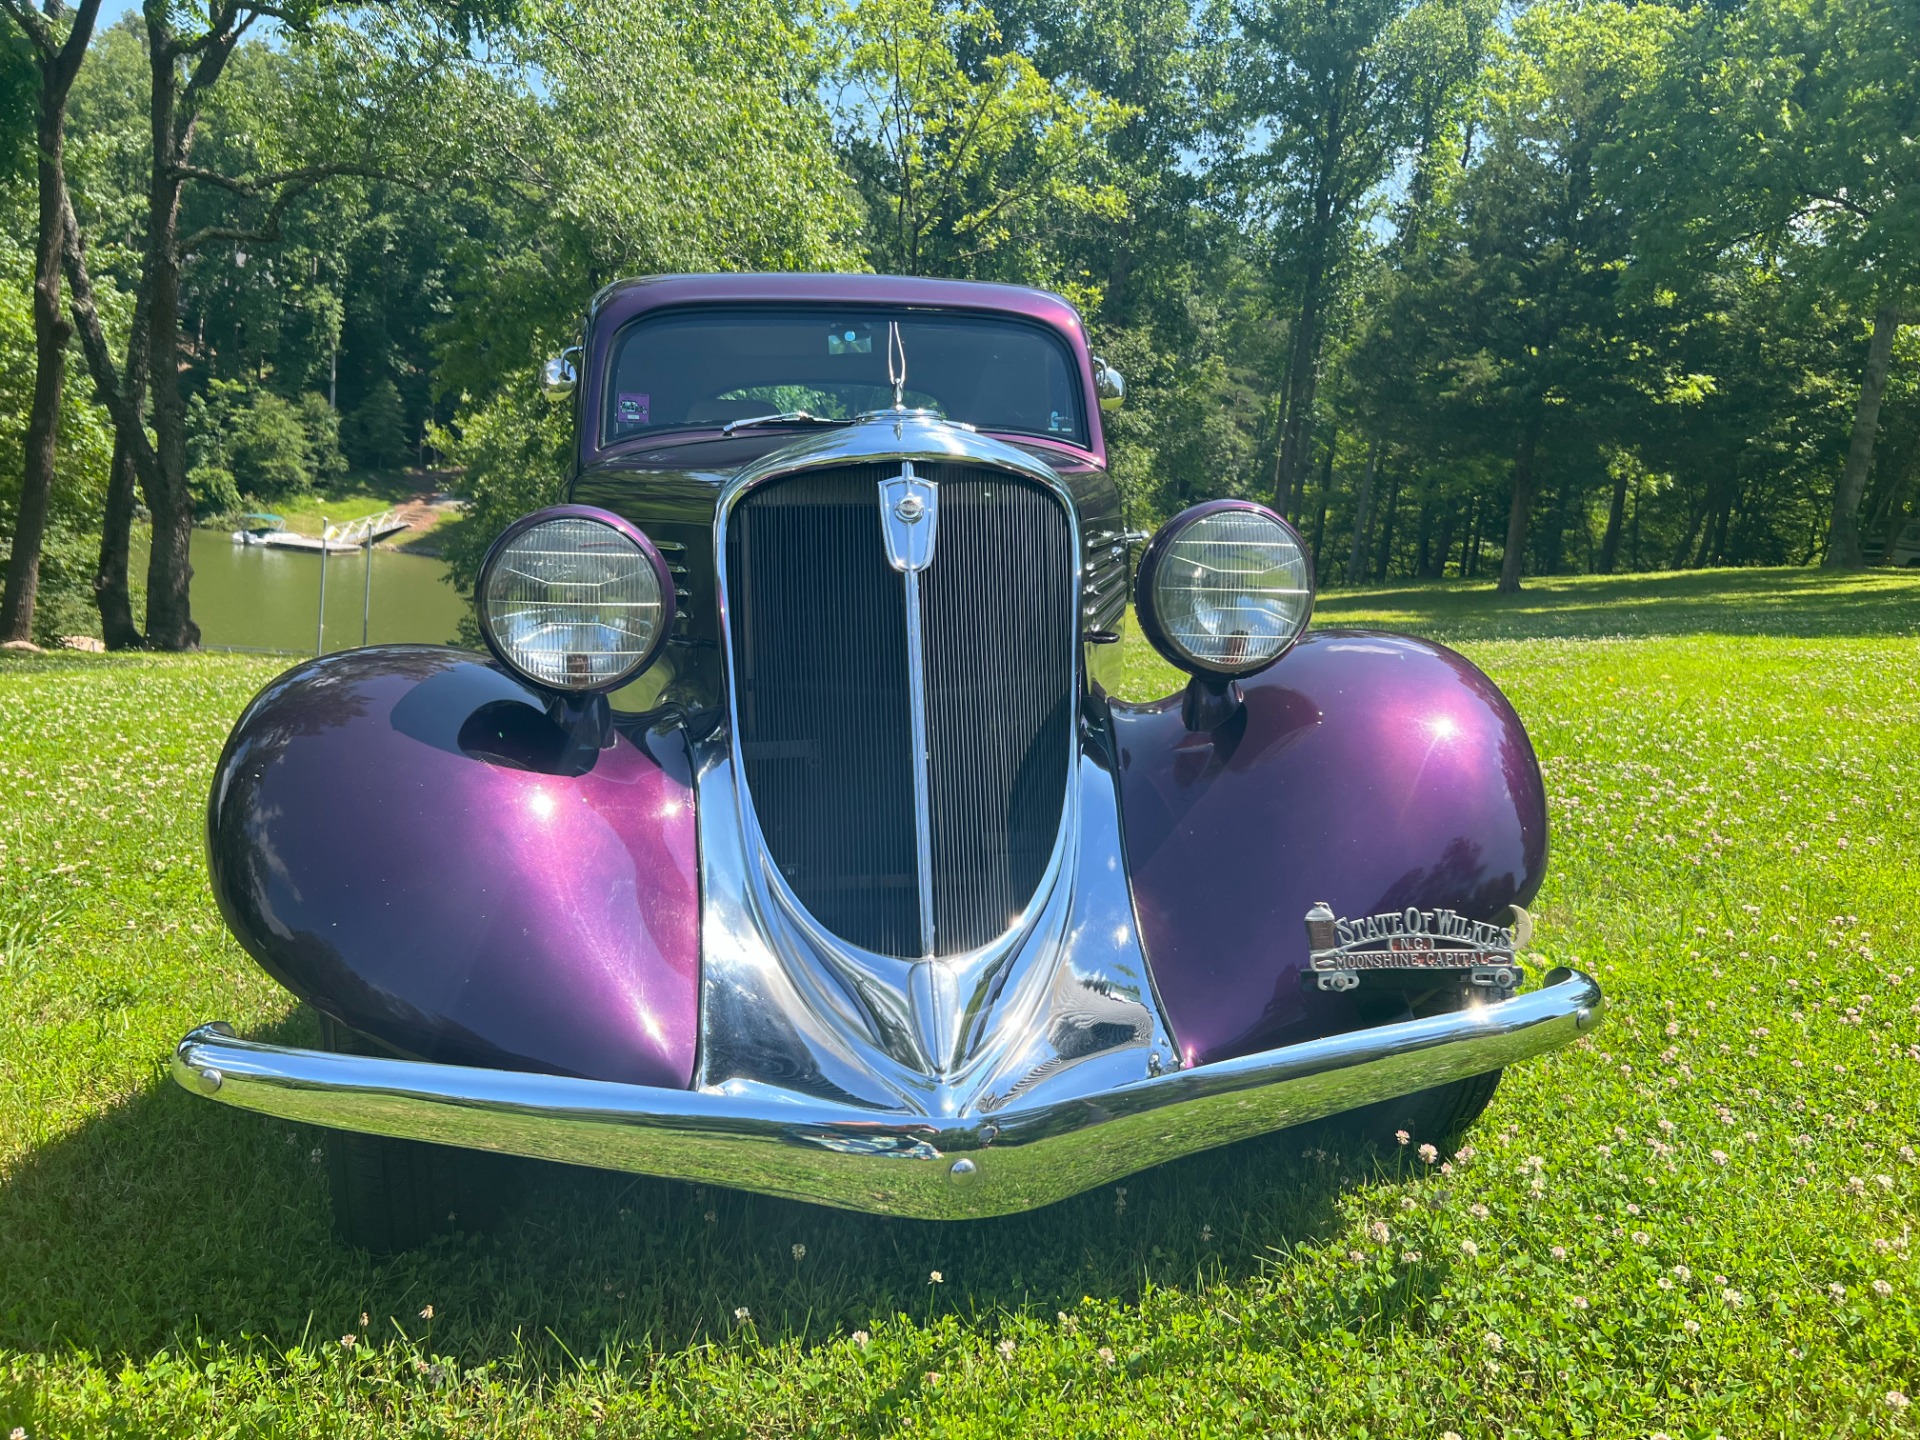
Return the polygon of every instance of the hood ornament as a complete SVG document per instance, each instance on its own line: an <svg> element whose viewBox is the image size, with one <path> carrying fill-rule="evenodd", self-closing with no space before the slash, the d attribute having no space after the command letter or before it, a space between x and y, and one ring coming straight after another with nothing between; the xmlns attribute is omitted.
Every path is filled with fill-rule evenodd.
<svg viewBox="0 0 1920 1440"><path fill-rule="evenodd" d="M904 390L907 378L907 366L903 340L897 321L889 322L887 357L889 382L893 390L893 409L897 412L904 410Z"/></svg>

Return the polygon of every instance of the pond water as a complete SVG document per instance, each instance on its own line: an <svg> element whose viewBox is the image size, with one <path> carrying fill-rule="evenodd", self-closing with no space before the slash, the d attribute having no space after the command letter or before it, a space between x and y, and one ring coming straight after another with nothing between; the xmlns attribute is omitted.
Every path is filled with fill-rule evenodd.
<svg viewBox="0 0 1920 1440"><path fill-rule="evenodd" d="M228 533L196 529L191 540L192 610L205 646L315 652L321 558L319 554L234 544ZM368 617L368 643L451 641L472 600L445 583L446 566L441 560L376 548L372 555L371 602ZM325 650L334 651L360 645L367 575L365 551L326 557ZM137 536L130 562L135 576L145 575L146 546Z"/></svg>

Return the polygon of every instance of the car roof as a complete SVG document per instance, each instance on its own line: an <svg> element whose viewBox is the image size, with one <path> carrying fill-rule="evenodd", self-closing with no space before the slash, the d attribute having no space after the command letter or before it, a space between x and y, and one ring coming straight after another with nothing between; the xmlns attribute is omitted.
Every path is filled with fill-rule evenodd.
<svg viewBox="0 0 1920 1440"><path fill-rule="evenodd" d="M706 304L777 303L852 304L976 310L1016 315L1048 325L1084 342L1085 330L1076 309L1060 295L1036 288L988 282L867 274L768 273L662 275L617 281L599 290L588 307L591 322L619 324L647 311L675 306Z"/></svg>

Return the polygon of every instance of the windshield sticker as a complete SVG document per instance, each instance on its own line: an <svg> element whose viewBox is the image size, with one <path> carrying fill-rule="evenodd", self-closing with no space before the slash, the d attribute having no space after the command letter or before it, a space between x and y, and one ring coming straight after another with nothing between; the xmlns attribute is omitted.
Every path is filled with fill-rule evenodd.
<svg viewBox="0 0 1920 1440"><path fill-rule="evenodd" d="M827 342L829 355L868 354L872 351L872 330L836 326L828 331Z"/></svg>
<svg viewBox="0 0 1920 1440"><path fill-rule="evenodd" d="M616 396L616 422L623 425L650 425L650 393L639 393L621 392Z"/></svg>

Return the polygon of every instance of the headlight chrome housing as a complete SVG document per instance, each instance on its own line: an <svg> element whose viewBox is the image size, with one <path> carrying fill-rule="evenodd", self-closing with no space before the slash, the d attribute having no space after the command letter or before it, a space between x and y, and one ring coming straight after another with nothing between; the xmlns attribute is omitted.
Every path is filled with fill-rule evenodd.
<svg viewBox="0 0 1920 1440"><path fill-rule="evenodd" d="M641 530L610 512L586 506L559 506L528 515L510 525L493 544L481 566L476 596L479 626L488 648L505 667L538 687L561 694L588 695L613 690L634 678L654 660L675 619L675 594L670 572L655 546Z"/></svg>
<svg viewBox="0 0 1920 1440"><path fill-rule="evenodd" d="M1314 593L1313 568L1301 538L1291 525L1266 506L1243 500L1215 500L1196 505L1170 519L1155 535L1143 555L1136 582L1136 609L1147 638L1170 663L1194 676L1227 680L1253 675L1277 662L1304 632L1311 615Z"/></svg>

